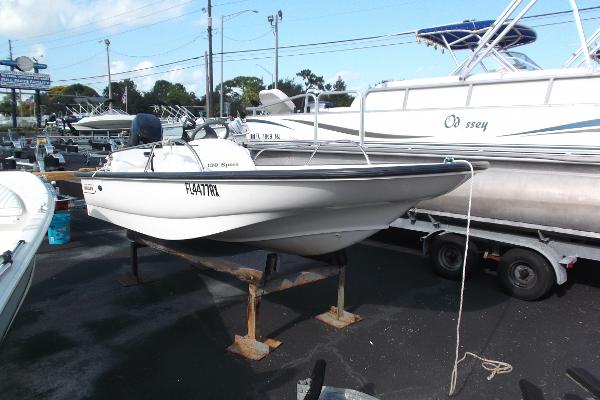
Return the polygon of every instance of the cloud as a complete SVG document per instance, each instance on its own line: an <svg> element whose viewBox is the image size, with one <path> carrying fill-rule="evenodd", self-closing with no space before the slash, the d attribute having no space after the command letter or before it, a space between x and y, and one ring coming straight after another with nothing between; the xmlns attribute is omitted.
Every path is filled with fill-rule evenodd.
<svg viewBox="0 0 600 400"><path fill-rule="evenodd" d="M111 74L115 74L129 70L126 62L121 60L114 60L116 61L111 61Z"/></svg>
<svg viewBox="0 0 600 400"><path fill-rule="evenodd" d="M83 5L80 0L47 0L43 2L43 10L40 10L40 0L0 0L0 35L16 39L25 39L39 35L49 35L58 34L62 36L97 29L98 33L119 31L124 27L133 27L183 15L187 2L178 2L173 5L168 2L159 2L149 3L145 0L92 0Z"/></svg>
<svg viewBox="0 0 600 400"><path fill-rule="evenodd" d="M132 77L136 84L139 90L144 91L149 91L153 86L155 81L157 80L155 76L144 76L140 78L139 77L146 74L152 73L152 69L146 69L155 66L152 62L148 60L144 60L134 66L133 70L139 70L139 72L135 73Z"/></svg>
<svg viewBox="0 0 600 400"><path fill-rule="evenodd" d="M363 79L363 74L352 71L342 70L337 72L332 76L325 81L328 83L334 83L340 76L344 80L346 84L349 89L352 87L352 83L356 83L358 81Z"/></svg>
<svg viewBox="0 0 600 400"><path fill-rule="evenodd" d="M159 72L152 68L156 65L150 60L144 60L132 66L121 60L112 60L111 67L112 80L115 82L127 79L133 80L136 85L138 90L145 92L150 91L157 80L166 80L172 83L180 83L185 86L187 90L196 93L197 96L202 96L205 89L205 82L204 71L202 67L190 69L185 69L175 66L168 70L163 72ZM120 72L133 71L125 74L119 75Z"/></svg>
<svg viewBox="0 0 600 400"><path fill-rule="evenodd" d="M30 47L29 55L35 58L39 61L46 53L46 48L44 45L40 44L35 44Z"/></svg>
<svg viewBox="0 0 600 400"><path fill-rule="evenodd" d="M207 28L208 26L208 16L206 13L202 13L200 17L200 18L195 19L192 23L193 26L195 26L203 28ZM213 23L213 29L215 26L215 21L216 21L215 17L212 17Z"/></svg>

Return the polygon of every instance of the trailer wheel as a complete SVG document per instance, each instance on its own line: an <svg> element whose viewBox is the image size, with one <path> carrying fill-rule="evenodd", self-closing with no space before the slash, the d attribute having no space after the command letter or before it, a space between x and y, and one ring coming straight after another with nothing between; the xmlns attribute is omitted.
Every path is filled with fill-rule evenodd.
<svg viewBox="0 0 600 400"><path fill-rule="evenodd" d="M517 298L528 301L536 300L545 295L553 288L555 281L554 271L549 263L543 256L536 252L531 250L519 248L515 248L508 251L502 255L498 268L498 273L502 283L509 294Z"/></svg>
<svg viewBox="0 0 600 400"><path fill-rule="evenodd" d="M439 275L448 279L457 280L461 280L462 274L463 259L465 243L465 237L455 234L438 235L433 242L431 250L431 258L434 271ZM470 240L467 258L467 263L465 272L467 277L479 262L478 251L477 246Z"/></svg>

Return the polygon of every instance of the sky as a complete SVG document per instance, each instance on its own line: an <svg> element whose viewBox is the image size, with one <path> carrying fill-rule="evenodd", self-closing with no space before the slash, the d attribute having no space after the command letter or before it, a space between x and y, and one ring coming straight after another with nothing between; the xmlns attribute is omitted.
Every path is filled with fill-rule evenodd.
<svg viewBox="0 0 600 400"><path fill-rule="evenodd" d="M384 36L471 19L495 19L508 5L507 1L481 0L212 0L214 87L221 81L221 37L224 51L224 80L239 76L257 76L270 83L275 71L275 35L267 18L281 10L282 18L279 24L279 79L294 78L297 72L307 68L331 83L340 75L350 89L364 90L384 80L421 78L447 75L454 65L448 54L415 42L415 35ZM53 85L86 84L101 92L107 85L107 57L104 39L110 39L110 63L113 82L130 77L141 91L149 91L158 78L181 83L201 97L206 91L204 54L208 49L206 0L0 0L0 56L7 60L9 53L8 39L12 40L14 57L23 55L36 58L47 66ZM538 31L538 41L520 49L545 68L559 67L580 45L572 14L532 18L522 22ZM569 0L539 0L527 15L536 15L570 10ZM585 33L589 36L600 26L600 8L581 13ZM600 0L576 0L579 8L600 7ZM383 35L379 38L345 41Z"/></svg>

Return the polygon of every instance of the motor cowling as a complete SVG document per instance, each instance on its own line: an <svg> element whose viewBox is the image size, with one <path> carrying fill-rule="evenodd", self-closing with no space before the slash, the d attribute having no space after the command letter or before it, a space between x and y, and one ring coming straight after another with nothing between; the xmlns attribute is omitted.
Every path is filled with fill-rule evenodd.
<svg viewBox="0 0 600 400"><path fill-rule="evenodd" d="M132 121L129 142L129 146L135 146L148 143L157 142L162 140L162 125L160 119L154 115L150 114L140 113L135 116Z"/></svg>

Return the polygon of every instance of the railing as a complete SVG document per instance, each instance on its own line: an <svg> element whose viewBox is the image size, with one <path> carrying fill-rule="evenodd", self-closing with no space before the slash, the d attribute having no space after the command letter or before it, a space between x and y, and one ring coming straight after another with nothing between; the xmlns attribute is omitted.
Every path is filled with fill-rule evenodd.
<svg viewBox="0 0 600 400"><path fill-rule="evenodd" d="M289 148L297 149L297 145L293 144L287 145L280 145L259 150L253 158L254 163L262 153L268 150L285 150ZM334 141L329 143L338 144L342 144L349 143L358 146L365 159L366 163L369 165L371 165L370 159L364 147L358 143L354 141ZM308 145L316 147L312 152L309 158L304 165L309 165L319 150L323 143L319 142L312 142Z"/></svg>
<svg viewBox="0 0 600 400"><path fill-rule="evenodd" d="M15 254L20 248L22 246L26 243L24 240L19 240L13 249L14 250L9 250L0 255L0 276L4 274L13 263L13 258Z"/></svg>

